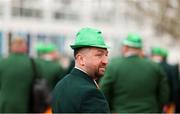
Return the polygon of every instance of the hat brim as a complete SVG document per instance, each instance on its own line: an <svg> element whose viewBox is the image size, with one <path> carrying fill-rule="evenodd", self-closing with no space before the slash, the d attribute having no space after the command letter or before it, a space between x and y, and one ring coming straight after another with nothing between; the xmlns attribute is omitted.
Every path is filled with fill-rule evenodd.
<svg viewBox="0 0 180 114"><path fill-rule="evenodd" d="M106 49L111 48L109 46L105 45L71 45L69 46L73 49L85 47L91 47L104 48Z"/></svg>
<svg viewBox="0 0 180 114"><path fill-rule="evenodd" d="M138 48L142 48L142 45L140 44L133 43L126 40L121 44L126 45L130 47Z"/></svg>

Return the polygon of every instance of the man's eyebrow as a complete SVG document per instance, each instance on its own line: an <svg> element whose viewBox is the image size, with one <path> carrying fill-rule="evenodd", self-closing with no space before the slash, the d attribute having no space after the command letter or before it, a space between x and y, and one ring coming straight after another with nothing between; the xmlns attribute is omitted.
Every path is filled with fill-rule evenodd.
<svg viewBox="0 0 180 114"><path fill-rule="evenodd" d="M107 52L109 51L105 50L102 50L98 49L97 51L102 53Z"/></svg>

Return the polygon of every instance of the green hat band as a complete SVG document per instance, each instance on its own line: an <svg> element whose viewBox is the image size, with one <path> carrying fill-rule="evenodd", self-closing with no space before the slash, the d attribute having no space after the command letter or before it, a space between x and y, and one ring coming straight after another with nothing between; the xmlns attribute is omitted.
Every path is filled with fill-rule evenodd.
<svg viewBox="0 0 180 114"><path fill-rule="evenodd" d="M126 40L123 42L123 44L131 47L140 48L142 47L142 44L137 42L133 42Z"/></svg>

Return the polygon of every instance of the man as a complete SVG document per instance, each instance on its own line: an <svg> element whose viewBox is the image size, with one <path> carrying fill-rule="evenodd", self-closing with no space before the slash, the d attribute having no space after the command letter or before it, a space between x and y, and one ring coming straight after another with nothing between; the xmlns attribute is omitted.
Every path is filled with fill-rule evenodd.
<svg viewBox="0 0 180 114"><path fill-rule="evenodd" d="M35 105L34 109L35 111L33 112L47 112L45 111L50 110L50 106L52 98L52 91L54 87L59 80L63 78L62 76L64 71L58 59L59 59L59 55L57 53L57 49L55 45L51 44L38 43L38 45L36 47L36 51L38 56L35 60L36 67L38 72L37 72L42 79L45 79L47 86L45 87L48 87L43 89L49 90L47 92L48 96L43 98L45 99L41 99L41 102L40 99L36 101L38 105Z"/></svg>
<svg viewBox="0 0 180 114"><path fill-rule="evenodd" d="M141 57L142 49L142 41L140 36L136 34L129 34L127 38L123 41L123 45L122 50L123 55L122 57L118 57L113 59L108 66L104 76L100 81L100 87L105 95L109 103L111 112L116 113L157 113L162 111L162 109L163 105L167 102L168 98L168 88L166 80L166 78L163 73L159 66L155 63L151 61L146 58Z"/></svg>
<svg viewBox="0 0 180 114"><path fill-rule="evenodd" d="M171 114L174 109L174 105L177 94L178 88L178 82L179 84L178 79L178 70L177 70L175 65L171 65L167 63L168 52L165 48L157 47L153 47L151 50L151 56L152 60L153 60L157 63L159 64L166 74L168 80L168 84L170 89L169 101L169 105L167 107L167 111L171 111Z"/></svg>
<svg viewBox="0 0 180 114"><path fill-rule="evenodd" d="M11 48L10 56L9 54L8 58L3 59L0 63L0 112L3 113L27 113L29 110L30 89L32 82L33 77L32 68L29 57L28 56L26 53L27 51L27 45L24 39L20 38L16 38L12 40L10 50Z"/></svg>
<svg viewBox="0 0 180 114"><path fill-rule="evenodd" d="M62 75L64 73L64 69L63 69L61 64L58 59L59 59L59 55L57 53L57 49L55 45L51 44L46 45L41 43L38 45L37 46L36 50L38 55L39 55L37 59L36 58L36 63L38 64L40 69L38 70L41 71L41 74L47 81L51 90L52 90L58 81L63 78Z"/></svg>
<svg viewBox="0 0 180 114"><path fill-rule="evenodd" d="M167 77L169 86L170 88L170 92L169 101L170 103L174 103L175 97L177 93L178 85L178 76L179 75L175 74L174 66L167 63L167 59L168 53L166 49L158 47L153 47L151 50L151 54L152 60L153 60L159 64L165 72Z"/></svg>
<svg viewBox="0 0 180 114"><path fill-rule="evenodd" d="M53 112L54 113L59 113L57 112L66 113L104 113L109 112L109 108L107 102L105 98L99 89L99 88L95 80L102 76L104 74L105 70L108 60L108 53L107 49L108 47L105 43L103 38L101 32L95 29L89 28L84 28L78 32L77 35L74 45L71 45L71 48L74 49L75 64L75 68L73 68L71 72L57 84L54 90L53 101L53 106L52 104Z"/></svg>
<svg viewBox="0 0 180 114"><path fill-rule="evenodd" d="M180 113L180 80L178 80L178 89L177 94L175 100L176 107L175 110L176 113ZM178 63L175 67L174 65L174 69L177 71L175 72L178 77L179 77L179 67Z"/></svg>

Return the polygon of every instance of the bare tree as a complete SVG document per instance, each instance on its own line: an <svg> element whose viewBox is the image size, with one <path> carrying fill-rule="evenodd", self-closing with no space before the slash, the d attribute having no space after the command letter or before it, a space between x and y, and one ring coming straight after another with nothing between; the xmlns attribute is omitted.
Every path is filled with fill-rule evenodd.
<svg viewBox="0 0 180 114"><path fill-rule="evenodd" d="M157 35L160 35L166 33L170 35L175 38L180 38L180 31L179 33L180 27L180 0L132 0L134 1L130 1L136 6L138 14L139 12L140 14L136 16L141 16L141 18L148 18L153 20L153 24L155 29L156 29L157 33Z"/></svg>

